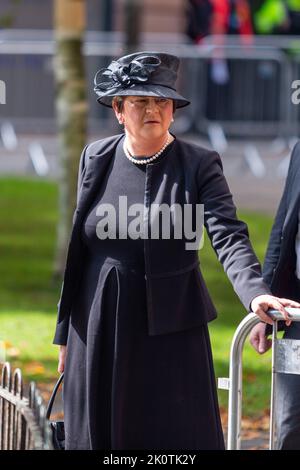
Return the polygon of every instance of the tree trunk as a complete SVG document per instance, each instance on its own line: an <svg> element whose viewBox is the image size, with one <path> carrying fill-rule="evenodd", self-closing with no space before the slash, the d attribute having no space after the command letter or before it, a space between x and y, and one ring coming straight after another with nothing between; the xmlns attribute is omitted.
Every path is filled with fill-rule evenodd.
<svg viewBox="0 0 300 470"><path fill-rule="evenodd" d="M65 264L67 247L71 230L73 214L76 204L77 182L77 174L80 155L86 141L87 133L87 104L85 78L84 63L82 52L83 35L85 24L85 0L54 0L54 14L56 49L55 58L56 104L56 111L58 128L60 161L61 165L59 188L59 215L57 235L57 247L55 259L54 278L62 276Z"/></svg>
<svg viewBox="0 0 300 470"><path fill-rule="evenodd" d="M141 11L142 4L141 0L124 0L124 23L125 41L125 45L124 43L126 53L130 53L137 52L140 43L140 39Z"/></svg>

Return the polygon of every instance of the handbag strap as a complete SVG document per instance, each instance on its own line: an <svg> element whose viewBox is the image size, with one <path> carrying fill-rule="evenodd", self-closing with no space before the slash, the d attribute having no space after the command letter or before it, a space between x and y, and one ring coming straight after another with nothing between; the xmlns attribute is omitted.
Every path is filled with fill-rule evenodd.
<svg viewBox="0 0 300 470"><path fill-rule="evenodd" d="M50 398L48 404L46 412L46 419L50 420L50 416L52 411L53 404L57 393L57 391L64 377L64 373L62 373L57 381L57 382L53 390Z"/></svg>

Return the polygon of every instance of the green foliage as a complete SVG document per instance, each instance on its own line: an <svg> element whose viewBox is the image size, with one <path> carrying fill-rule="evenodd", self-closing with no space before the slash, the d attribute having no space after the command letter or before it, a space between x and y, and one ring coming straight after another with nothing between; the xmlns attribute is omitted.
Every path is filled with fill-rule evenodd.
<svg viewBox="0 0 300 470"><path fill-rule="evenodd" d="M18 12L18 8L21 2L21 0L11 0L10 3L10 10L7 12L0 14L0 28L11 28L14 26L15 22L15 18Z"/></svg>

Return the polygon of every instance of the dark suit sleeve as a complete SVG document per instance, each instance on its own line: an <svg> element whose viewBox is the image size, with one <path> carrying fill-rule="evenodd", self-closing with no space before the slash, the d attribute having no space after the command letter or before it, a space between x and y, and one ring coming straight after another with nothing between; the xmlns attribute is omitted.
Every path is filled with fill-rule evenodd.
<svg viewBox="0 0 300 470"><path fill-rule="evenodd" d="M69 325L70 316L65 316L63 320L60 322L57 321L55 334L53 344L62 345L66 345L67 341ZM81 188L83 179L86 169L86 157L87 145L82 152L80 159L79 166L78 174L77 195L77 205L80 197ZM61 293L59 301L57 305L58 311L59 312L60 305L63 288L63 284L62 283ZM76 211L76 208L73 217L73 224Z"/></svg>
<svg viewBox="0 0 300 470"><path fill-rule="evenodd" d="M229 278L235 291L248 311L250 308L251 302L256 296L270 293L268 286L264 283L261 272L261 268L252 248L249 238L248 229L245 223L237 219L236 209L223 172L221 160L219 156L216 152L207 152L202 161L198 170L198 180L199 202L204 204L204 220L205 226L213 247Z"/></svg>
<svg viewBox="0 0 300 470"><path fill-rule="evenodd" d="M272 281L279 259L281 247L283 228L288 208L288 196L293 184L295 172L295 164L299 163L300 153L300 143L297 143L293 150L290 161L289 168L284 189L275 218L271 232L264 262L263 269L263 276L266 283L271 286ZM272 325L267 325L266 330L266 334L267 336L272 333ZM283 330L285 326L284 322L279 322L278 327L279 330Z"/></svg>
<svg viewBox="0 0 300 470"><path fill-rule="evenodd" d="M279 259L282 236L282 231L288 208L287 200L288 198L288 194L292 185L295 172L294 169L295 161L300 155L300 142L294 148L292 154L284 190L277 212L270 236L265 258L263 269L263 276L267 284L271 285L274 272Z"/></svg>

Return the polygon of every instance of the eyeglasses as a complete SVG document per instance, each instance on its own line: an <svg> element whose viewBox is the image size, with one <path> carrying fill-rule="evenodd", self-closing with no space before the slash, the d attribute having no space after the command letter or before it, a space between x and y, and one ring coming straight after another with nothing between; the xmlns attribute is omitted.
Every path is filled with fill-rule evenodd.
<svg viewBox="0 0 300 470"><path fill-rule="evenodd" d="M137 97L139 98L135 98L129 99L126 101L130 103L130 105L135 107L138 109L143 109L147 107L151 107L154 104L160 108L161 109L163 109L167 107L172 100L170 99L165 98L143 97Z"/></svg>

